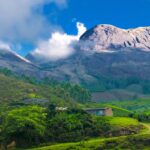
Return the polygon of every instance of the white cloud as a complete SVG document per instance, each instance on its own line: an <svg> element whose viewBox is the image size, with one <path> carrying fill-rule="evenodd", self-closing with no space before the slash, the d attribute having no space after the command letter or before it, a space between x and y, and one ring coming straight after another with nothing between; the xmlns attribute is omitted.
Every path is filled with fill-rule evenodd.
<svg viewBox="0 0 150 150"><path fill-rule="evenodd" d="M43 14L43 10L42 10L45 4L51 3L55 3L57 6L61 7L65 7L67 4L67 0L0 0L0 38L1 40L5 40L13 42L17 42L18 40L22 41L23 40L31 41L36 40L42 35L46 32L52 30L50 23L47 21Z"/></svg>
<svg viewBox="0 0 150 150"><path fill-rule="evenodd" d="M87 28L85 27L83 23L77 22L78 36L77 34L78 39L79 39L81 35L85 32L86 32Z"/></svg>
<svg viewBox="0 0 150 150"><path fill-rule="evenodd" d="M8 44L4 42L0 41L0 51L1 49L4 50L10 51L11 49L9 45L10 44Z"/></svg>
<svg viewBox="0 0 150 150"><path fill-rule="evenodd" d="M47 41L40 41L37 49L35 49L31 54L37 58L43 58L43 59L55 61L56 60L65 58L69 56L74 52L74 48L73 43L79 40L80 36L87 30L83 23L77 22L78 35L69 35L65 33L56 32L52 34L51 38Z"/></svg>

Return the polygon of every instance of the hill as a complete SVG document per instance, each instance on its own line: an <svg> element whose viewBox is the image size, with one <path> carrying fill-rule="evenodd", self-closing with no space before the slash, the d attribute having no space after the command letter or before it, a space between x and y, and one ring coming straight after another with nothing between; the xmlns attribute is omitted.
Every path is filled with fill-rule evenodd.
<svg viewBox="0 0 150 150"><path fill-rule="evenodd" d="M103 102L100 102L106 105L111 105L123 108L129 110L133 112L143 112L149 110L150 104L150 99L148 98L143 99L141 98L142 99L130 100L125 100L123 101L115 100Z"/></svg>
<svg viewBox="0 0 150 150"><path fill-rule="evenodd" d="M30 78L23 76L22 77L14 75L10 70L4 69L2 69L0 74L0 95L1 111L3 111L3 107L5 104L14 107L19 105L38 104L36 105L46 106L49 104L54 104L58 106L70 107L89 108L98 108L109 107L113 108L114 116L128 116L133 112L122 108L125 106L121 105L115 106L116 104L115 103L111 105L111 102L107 104L107 102L105 105L104 101L96 103L91 101L91 95L89 91L77 85L67 83L63 82L61 83L51 80L46 79L44 80L37 80L34 78Z"/></svg>
<svg viewBox="0 0 150 150"><path fill-rule="evenodd" d="M150 138L149 134L149 130L147 128L147 131L143 134L142 132L134 135L121 136L115 137L105 137L92 139L88 140L84 140L80 142L56 144L53 145L30 149L31 150L36 150L34 149L41 150L56 150L54 149L67 150L67 149L71 150L75 149L88 150L107 149L117 149L115 148L122 149L129 149L133 150L140 147L141 149L149 147L149 142L148 142ZM133 119L123 118L109 118L109 123L110 123L112 128L114 129L122 126L124 129L124 127L129 128L132 126L135 126L137 123L137 121Z"/></svg>
<svg viewBox="0 0 150 150"><path fill-rule="evenodd" d="M50 146L40 147L42 148L34 148L29 150L57 150L55 149L64 150L68 150L66 149L72 150L76 149L85 150L97 150L101 149L105 150L112 149L128 149L132 150L139 149L149 150L150 143L149 145L150 136L148 135L141 135L137 136L121 137L114 138L102 139L95 139L87 141L80 142L76 143L70 143L58 144Z"/></svg>
<svg viewBox="0 0 150 150"><path fill-rule="evenodd" d="M22 77L14 75L13 73L6 69L2 69L0 75L0 101L1 105L9 104L10 105L15 106L19 105L36 104L40 105L45 106L52 103L57 105L58 106L72 107L77 106L77 102L79 102L83 103L90 100L90 93L85 89L77 85L72 85L68 83L61 83L55 82L47 79L40 81L42 80L37 80L33 78L30 78L23 76Z"/></svg>

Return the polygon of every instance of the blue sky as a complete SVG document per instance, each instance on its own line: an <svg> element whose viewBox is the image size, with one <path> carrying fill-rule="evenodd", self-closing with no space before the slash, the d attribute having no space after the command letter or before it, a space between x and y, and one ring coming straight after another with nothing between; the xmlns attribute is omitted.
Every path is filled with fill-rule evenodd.
<svg viewBox="0 0 150 150"><path fill-rule="evenodd" d="M77 34L76 22L82 22L88 29L98 24L111 24L117 26L121 28L132 28L142 26L150 26L150 0L38 0L34 1L28 0L17 0L13 1L7 0L0 0L0 21L1 25L0 32L0 41L6 42L10 44L12 48L22 55L26 55L30 51L36 48L39 40L48 40L54 31L62 31L68 34Z"/></svg>
<svg viewBox="0 0 150 150"><path fill-rule="evenodd" d="M70 33L75 32L74 29L75 29L73 24L71 19L75 18L79 21L82 22L89 28L97 24L112 24L122 28L132 28L140 26L150 26L150 0L71 0L68 2L68 6L67 8L56 13L55 23L61 25L66 32Z"/></svg>

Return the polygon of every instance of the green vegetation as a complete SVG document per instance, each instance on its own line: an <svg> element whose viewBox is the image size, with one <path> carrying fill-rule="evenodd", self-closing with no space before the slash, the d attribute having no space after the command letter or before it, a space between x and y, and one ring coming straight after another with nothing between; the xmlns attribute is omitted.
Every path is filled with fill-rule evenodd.
<svg viewBox="0 0 150 150"><path fill-rule="evenodd" d="M50 146L40 147L42 148L34 148L29 150L109 150L127 150L125 149L136 150L138 149L143 150L149 150L150 145L149 141L150 139L150 135L137 135L135 136L130 136L124 137L126 136L118 137L108 138L106 139L102 138L98 139L94 139L86 141L79 142L73 143L68 143L58 144Z"/></svg>
<svg viewBox="0 0 150 150"><path fill-rule="evenodd" d="M97 82L96 83L91 85L92 84L88 84L88 83L83 81L82 85L90 90L90 91L95 92L100 92L107 91L113 89L127 89L125 90L135 92L139 94L141 93L142 94L150 94L150 80L146 80L134 77L122 78L105 77L99 76L94 76L97 80Z"/></svg>
<svg viewBox="0 0 150 150"><path fill-rule="evenodd" d="M106 102L101 102L101 104L106 105L111 105L123 108L130 111L135 112L143 112L149 110L150 106L150 98L141 98L143 99L129 100L124 100L122 101L114 100Z"/></svg>
<svg viewBox="0 0 150 150"><path fill-rule="evenodd" d="M30 78L30 82L28 82L24 80L19 79L19 80L14 77L6 76L2 74L0 74L0 103L4 105L4 104L11 103L11 105L17 105L20 103L22 106L25 100L30 100L33 104L37 103L43 105L46 100L46 103L54 103L58 105L59 106L67 106L71 107L77 105L76 101L77 102L79 102L83 103L90 100L90 93L86 90L79 86L75 85L70 85L69 83L65 83L59 84L60 83L53 84L55 83L51 84L47 83L47 84L48 85L44 84L44 81L39 83L40 82L32 82L31 84L31 80Z"/></svg>
<svg viewBox="0 0 150 150"><path fill-rule="evenodd" d="M146 110L148 111L134 113L130 114L131 117L135 118L140 121L143 122L150 123L150 110Z"/></svg>
<svg viewBox="0 0 150 150"><path fill-rule="evenodd" d="M31 145L39 140L39 138L43 136L45 131L46 125L46 114L44 108L37 106L25 106L27 107L16 108L8 112L7 115L4 115L3 118L1 134L2 136L2 142L4 146L8 143L12 141L16 141L17 145L19 145L23 147L26 144L24 143L28 143L28 145Z"/></svg>
<svg viewBox="0 0 150 150"><path fill-rule="evenodd" d="M25 148L49 144L50 146L42 148L38 148L44 150L48 149L52 150L57 149L64 150L79 149L84 150L93 149L93 150L121 148L132 148L134 144L142 148L143 145L148 146L147 142L150 138L149 136L143 135L138 135L140 131L144 131L144 126L150 126L148 125L140 123L137 121L150 122L150 111L145 110L150 106L149 99L128 101L115 101L99 103L95 103L91 102L91 95L89 91L77 85L72 85L69 83L59 83L51 79L46 78L42 80L38 80L34 78L30 78L25 76L18 76L6 69L0 69L0 135L0 142L3 149L6 149L10 143L14 142L17 148ZM114 117L102 117L91 115L85 112L83 108L100 108L108 107L113 109ZM108 89L115 84L120 88L120 86L113 82ZM76 142L74 143L66 143L68 142Z"/></svg>
<svg viewBox="0 0 150 150"><path fill-rule="evenodd" d="M110 123L111 125L117 127L115 128L126 127L133 125L135 125L135 126L139 124L140 123L136 120L131 118L123 117L112 117L114 118L109 118Z"/></svg>
<svg viewBox="0 0 150 150"><path fill-rule="evenodd" d="M92 116L88 114L82 110L78 109L69 109L66 111L61 111L56 109L54 105L50 105L47 109L43 108L39 106L23 106L13 109L2 115L1 134L0 138L4 148L12 141L15 141L17 147L27 147L35 145L39 145L42 143L69 142L73 142L82 141L89 138L100 137L110 137L114 136L134 134L139 132L143 127L137 120L129 118L119 117L102 117Z"/></svg>
<svg viewBox="0 0 150 150"><path fill-rule="evenodd" d="M43 147L28 149L31 150L55 150L59 149L60 150L92 150L104 150L113 149L111 150L117 149L121 150L122 149L127 149L134 150L138 149L143 150L149 150L150 144L150 125L148 124L144 124L145 127L146 125L146 129L142 130L140 133L133 135L122 136L116 137L98 138L90 139L91 140L86 140L78 142L67 143L57 144L56 144L51 145L50 143L48 147L48 145ZM121 124L123 124L122 122Z"/></svg>

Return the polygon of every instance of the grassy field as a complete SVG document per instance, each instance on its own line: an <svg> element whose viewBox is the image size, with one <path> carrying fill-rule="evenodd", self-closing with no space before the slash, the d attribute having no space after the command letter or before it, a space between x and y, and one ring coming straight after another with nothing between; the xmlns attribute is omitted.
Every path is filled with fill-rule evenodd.
<svg viewBox="0 0 150 150"><path fill-rule="evenodd" d="M101 146L104 142L105 141L107 140L118 139L118 137L114 137L116 138L106 138L108 139L103 138L97 139L93 139L88 141L84 141L73 143L67 143L59 144L50 146L40 147L42 148L38 148L28 149L31 150L89 150L93 149L93 150L99 147L100 144ZM120 137L123 138L125 137Z"/></svg>
<svg viewBox="0 0 150 150"><path fill-rule="evenodd" d="M113 117L109 119L111 121L109 121L111 125L112 126L117 128L122 127L124 127L135 126L139 124L139 122L135 119L124 117Z"/></svg>

